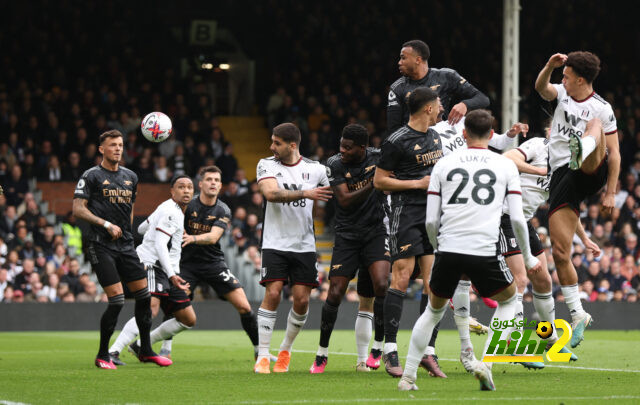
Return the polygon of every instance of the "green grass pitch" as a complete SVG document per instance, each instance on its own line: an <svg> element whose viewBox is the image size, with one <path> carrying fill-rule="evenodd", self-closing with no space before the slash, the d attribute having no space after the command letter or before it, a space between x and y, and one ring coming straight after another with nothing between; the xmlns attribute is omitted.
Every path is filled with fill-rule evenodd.
<svg viewBox="0 0 640 405"><path fill-rule="evenodd" d="M525 401L531 403L600 403L608 398L618 403L640 403L640 331L587 331L586 339L575 351L579 358L577 363L547 363L546 369L539 371L525 370L521 365L497 364L493 367L497 392L480 392L478 382L463 369L457 358L459 351L457 331L440 331L437 346L441 366L449 378L445 380L431 378L420 368L417 384L421 390L409 393L396 391L397 379L392 379L382 369L368 373L355 373L355 340L353 331L335 331L332 337L329 361L324 375L310 375L308 370L314 358L319 335L318 330L303 330L295 343L290 370L287 374L256 375L252 372L253 350L248 339L242 331L188 331L175 338L173 346L174 365L168 368L139 363L126 352L121 358L129 364L114 371L97 369L93 364L98 342L98 332L50 332L0 333L0 403L65 404L146 404L157 403L180 404L210 403L233 404L292 404L325 403L329 404L425 402L430 403L484 403ZM406 355L410 331L401 331L398 338L401 357ZM478 357L485 338L473 336L473 341ZM276 331L272 341L272 348L277 348L283 336L283 331Z"/></svg>

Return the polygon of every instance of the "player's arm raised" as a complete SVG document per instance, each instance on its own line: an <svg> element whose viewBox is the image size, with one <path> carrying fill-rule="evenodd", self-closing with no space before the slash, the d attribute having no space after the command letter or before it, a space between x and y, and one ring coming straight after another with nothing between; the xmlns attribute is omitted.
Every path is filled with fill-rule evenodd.
<svg viewBox="0 0 640 405"><path fill-rule="evenodd" d="M304 198L314 200L327 201L331 198L332 194L330 186L322 186L307 190L288 190L280 188L276 180L272 178L266 178L259 181L259 189L267 201L277 203L291 202Z"/></svg>
<svg viewBox="0 0 640 405"><path fill-rule="evenodd" d="M122 235L122 231L120 227L108 221L93 214L88 208L88 200L83 198L74 198L73 200L72 211L75 218L83 220L91 224L105 227L114 240L120 238Z"/></svg>
<svg viewBox="0 0 640 405"><path fill-rule="evenodd" d="M553 86L550 82L551 75L554 69L563 66L567 59L567 55L558 53L551 56L547 63L540 72L535 83L535 88L542 98L548 101L556 99L558 94L557 90Z"/></svg>
<svg viewBox="0 0 640 405"><path fill-rule="evenodd" d="M469 111L481 108L485 108L489 106L490 102L489 98L483 93L472 85L455 71L453 72L450 80L454 81L457 94L462 98L462 101L452 107L448 117L448 122L452 125L457 124L466 114Z"/></svg>
<svg viewBox="0 0 640 405"><path fill-rule="evenodd" d="M538 167L531 165L526 162L526 157L524 153L521 149L513 149L504 153L504 156L510 159L515 163L517 168L520 173L525 173L543 176L547 176L547 168Z"/></svg>

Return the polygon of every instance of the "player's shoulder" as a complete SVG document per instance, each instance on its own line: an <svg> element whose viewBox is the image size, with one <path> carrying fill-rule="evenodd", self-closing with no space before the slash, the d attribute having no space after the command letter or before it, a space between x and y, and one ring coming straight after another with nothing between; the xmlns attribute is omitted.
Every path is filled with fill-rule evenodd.
<svg viewBox="0 0 640 405"><path fill-rule="evenodd" d="M318 161L304 157L301 157L301 163L305 166L310 170L320 173L326 173L326 169L325 165L324 165Z"/></svg>
<svg viewBox="0 0 640 405"><path fill-rule="evenodd" d="M407 78L404 76L402 76L393 83L391 84L390 89L395 92L407 82Z"/></svg>
<svg viewBox="0 0 640 405"><path fill-rule="evenodd" d="M81 178L86 179L92 178L98 176L101 172L100 167L101 166L97 165L93 167L88 169L82 174Z"/></svg>
<svg viewBox="0 0 640 405"><path fill-rule="evenodd" d="M442 68L429 68L434 76L447 77L453 77L458 78L459 74L456 70L449 68L444 67Z"/></svg>
<svg viewBox="0 0 640 405"><path fill-rule="evenodd" d="M406 125L404 125L392 133L385 141L385 143L396 144L409 134L410 134L410 128Z"/></svg>
<svg viewBox="0 0 640 405"><path fill-rule="evenodd" d="M306 164L313 165L320 165L322 164L318 161L305 157L301 157L303 162Z"/></svg>
<svg viewBox="0 0 640 405"><path fill-rule="evenodd" d="M549 140L547 138L543 137L534 137L529 139L528 139L519 146L522 147L544 147L548 144Z"/></svg>
<svg viewBox="0 0 640 405"><path fill-rule="evenodd" d="M224 213L225 216L231 216L231 210L229 206L223 201L219 199L218 199L216 204L216 208Z"/></svg>
<svg viewBox="0 0 640 405"><path fill-rule="evenodd" d="M271 157L266 157L259 160L258 164L259 168L261 166L267 166L278 165L279 163L279 161L273 156L269 156Z"/></svg>
<svg viewBox="0 0 640 405"><path fill-rule="evenodd" d="M327 161L326 166L331 167L329 168L334 169L342 167L342 162L341 157L342 157L341 153L337 153L329 158Z"/></svg>
<svg viewBox="0 0 640 405"><path fill-rule="evenodd" d="M381 149L369 146L369 147L366 148L367 155L373 157L377 157L381 155Z"/></svg>
<svg viewBox="0 0 640 405"><path fill-rule="evenodd" d="M594 101L596 105L600 105L603 107L610 107L610 104L601 96L598 93L594 92L592 96L592 100Z"/></svg>

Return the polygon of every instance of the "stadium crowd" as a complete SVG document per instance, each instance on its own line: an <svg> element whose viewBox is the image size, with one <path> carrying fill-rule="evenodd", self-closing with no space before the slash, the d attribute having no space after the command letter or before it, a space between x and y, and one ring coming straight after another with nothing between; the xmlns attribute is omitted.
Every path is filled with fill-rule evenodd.
<svg viewBox="0 0 640 405"><path fill-rule="evenodd" d="M166 60L164 52L179 51L180 44L165 30L146 31L136 23L137 5L120 10L115 3L72 5L64 2L47 5L48 11L26 17L29 8L13 4L12 15L0 33L0 42L8 44L3 53L0 74L0 183L6 193L0 199L0 295L2 302L92 302L106 299L84 267L81 230L71 216L52 220L42 209L29 181L77 181L84 170L100 162L95 138L106 129L118 129L126 136L123 164L137 172L141 182L167 182L176 174L195 176L200 167L214 163L222 168L225 191L220 198L230 206L234 218L227 239L259 271L258 245L260 241L263 199L251 174L239 169L232 148L216 122L214 105L198 75L180 75L177 61L158 69L156 61ZM386 135L386 96L389 86L398 76L396 65L400 44L414 35L425 39L432 48L432 65L454 67L490 97L494 114L499 118L501 32L500 18L480 4L454 2L449 9L434 1L428 13L416 12L423 6L414 1L399 4L346 1L317 7L311 12L292 2L291 7L269 7L269 2L252 5L256 13L247 13L250 23L263 28L264 36L243 41L244 32L235 32L258 62L258 92L269 127L285 121L293 122L303 131L302 155L323 162L337 151L341 128L348 123L361 123L369 130L372 146L379 146ZM596 50L591 43L582 46L600 54L604 67L596 85L615 109L621 146L622 166L614 213L609 217L602 216L599 198L584 203L580 214L586 230L604 251L600 258L588 256L576 238L574 258L584 301L638 301L640 250L640 127L640 82L632 64L609 47L603 30L602 37ZM532 136L541 136L545 112L552 109L533 92L535 75L550 53L530 31L551 34L553 26L570 5L547 1L547 7L524 8L522 26L521 55L521 120L532 125ZM164 111L173 119L174 135L160 146L149 144L139 135L139 122L147 111ZM538 231L546 245L550 270L554 269L548 238L546 212L543 206L536 217ZM565 44L580 44L579 30L567 26L566 36L554 37L553 50L566 48ZM615 6L590 11L591 4L573 12L616 15L616 20L631 18ZM495 24L456 24L468 12ZM347 48L343 43L345 37L358 38L366 32L368 40ZM98 15L114 22L107 34L99 27ZM585 17L581 31L599 22ZM409 295L419 299L421 287L416 284ZM223 15L232 2L222 2L219 12ZM423 26L419 33L403 28ZM150 43L162 43L162 49L146 46ZM474 62L478 54L483 54L483 64ZM265 59L263 49L269 49L273 56ZM24 49L33 49L27 58ZM562 298L558 287L555 299Z"/></svg>

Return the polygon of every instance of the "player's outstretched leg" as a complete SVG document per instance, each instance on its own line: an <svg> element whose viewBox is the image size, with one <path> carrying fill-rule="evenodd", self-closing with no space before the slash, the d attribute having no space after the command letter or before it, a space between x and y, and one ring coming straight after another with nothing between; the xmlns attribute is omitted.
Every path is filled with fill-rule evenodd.
<svg viewBox="0 0 640 405"><path fill-rule="evenodd" d="M152 350L150 334L152 313L150 305L151 303L151 296L147 287L146 278L128 284L133 293L135 300L135 307L134 311L136 322L138 326L140 343L138 353L138 359L142 362L151 362L163 367L168 366L172 364L171 360L159 356ZM139 285L143 285L142 289Z"/></svg>
<svg viewBox="0 0 640 405"><path fill-rule="evenodd" d="M124 326L113 345L109 349L109 353L112 360L114 364L119 365L125 365L125 363L120 360L119 356L123 349L133 341L137 337L138 333L138 328L136 322L135 317L131 317Z"/></svg>
<svg viewBox="0 0 640 405"><path fill-rule="evenodd" d="M398 386L398 390L408 390L406 389L416 390L415 382L417 377L417 371L428 343L436 324L441 320L446 310L446 300L439 299L437 305L443 305L439 308L433 308L429 303L424 313L419 318L414 326L411 337L409 349L403 374Z"/></svg>
<svg viewBox="0 0 640 405"><path fill-rule="evenodd" d="M124 294L120 293L108 297L108 306L101 318L100 327L100 342L99 351L94 364L99 368L106 369L116 369L115 365L112 361L109 354L108 347L109 341L114 331L118 316L124 304Z"/></svg>
<svg viewBox="0 0 640 405"><path fill-rule="evenodd" d="M340 304L348 286L349 281L349 277L340 275L332 275L330 278L330 284L327 298L322 308L319 344L315 359L310 369L310 374L316 374L323 373L328 362L328 348L330 339L337 317Z"/></svg>

